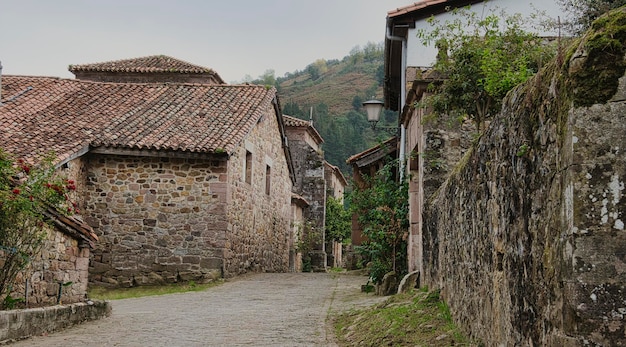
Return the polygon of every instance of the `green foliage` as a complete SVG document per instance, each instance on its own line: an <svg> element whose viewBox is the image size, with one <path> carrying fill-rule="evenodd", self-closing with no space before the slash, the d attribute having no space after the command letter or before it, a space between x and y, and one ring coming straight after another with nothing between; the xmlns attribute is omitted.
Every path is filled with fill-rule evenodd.
<svg viewBox="0 0 626 347"><path fill-rule="evenodd" d="M14 298L10 295L7 295L4 299L2 303L2 308L4 309L11 310L16 308L16 305L24 301L24 299L22 298Z"/></svg>
<svg viewBox="0 0 626 347"><path fill-rule="evenodd" d="M516 154L517 157L521 157L528 153L529 147L527 144L522 144L519 148Z"/></svg>
<svg viewBox="0 0 626 347"><path fill-rule="evenodd" d="M535 33L528 32L523 29L531 20L518 14L492 13L483 17L467 9L453 10L454 19L441 24L432 17L429 21L433 30L419 30L418 35L425 45L436 44L440 52L434 67L444 77L442 83L430 86L435 93L426 103L431 106L436 114L449 116L454 119L468 117L474 121L480 130L482 122L499 111L502 98L515 86L525 81L538 71L542 63L554 55L555 49L541 40Z"/></svg>
<svg viewBox="0 0 626 347"><path fill-rule="evenodd" d="M154 286L138 286L126 288L110 288L98 286L89 286L88 291L88 298L100 300L117 300L122 299L143 297L148 296L163 295L176 293L193 292L203 291L207 289L224 283L222 278L208 283L199 284L192 281L187 282L189 283L178 283Z"/></svg>
<svg viewBox="0 0 626 347"><path fill-rule="evenodd" d="M326 223L325 228L326 236L326 240L333 240L342 241L350 237L351 229L351 220L350 213L344 207L341 201L331 196L328 196L326 202L326 217L325 221Z"/></svg>
<svg viewBox="0 0 626 347"><path fill-rule="evenodd" d="M55 174L55 170L52 164L52 155L45 158L36 167L20 159L14 160L6 153L0 150L0 297L9 294L18 273L27 267L33 256L39 251L45 236L44 226L48 221L45 216L45 212L48 208L52 208L69 213L77 211L75 204L70 201L69 192L76 188L74 181L62 179ZM10 302L5 300L3 306Z"/></svg>
<svg viewBox="0 0 626 347"><path fill-rule="evenodd" d="M398 159L386 164L374 177L366 177L366 184L364 188L354 185L349 197L351 212L358 216L358 222L366 239L362 245L357 247L365 262L370 262L370 276L375 283L380 283L387 272L394 271L401 277L407 272L407 244L406 239L408 228L408 182L397 182L395 174L398 168Z"/></svg>
<svg viewBox="0 0 626 347"><path fill-rule="evenodd" d="M316 244L319 244L322 240L322 235L318 232L310 221L306 221L303 223L298 223L296 226L297 231L295 237L296 241L295 248L297 252L302 254L302 272L308 272L312 271L311 254Z"/></svg>
<svg viewBox="0 0 626 347"><path fill-rule="evenodd" d="M591 26L592 22L603 14L613 9L626 5L626 0L557 0L563 11L569 14L568 19L564 24L567 30L575 34L579 35L586 31Z"/></svg>

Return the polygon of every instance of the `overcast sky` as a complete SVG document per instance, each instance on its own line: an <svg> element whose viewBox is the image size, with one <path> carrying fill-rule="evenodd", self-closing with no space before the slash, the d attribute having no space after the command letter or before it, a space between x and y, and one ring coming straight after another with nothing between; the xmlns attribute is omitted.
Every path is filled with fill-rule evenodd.
<svg viewBox="0 0 626 347"><path fill-rule="evenodd" d="M0 61L3 66L3 74L54 76L73 78L67 69L69 64L82 64L162 54L214 69L227 82L240 81L247 75L256 78L269 69L274 69L277 77L303 68L318 59L342 59L357 45L362 46L369 42L382 42L384 38L386 13L398 7L413 4L410 0L0 0Z"/></svg>

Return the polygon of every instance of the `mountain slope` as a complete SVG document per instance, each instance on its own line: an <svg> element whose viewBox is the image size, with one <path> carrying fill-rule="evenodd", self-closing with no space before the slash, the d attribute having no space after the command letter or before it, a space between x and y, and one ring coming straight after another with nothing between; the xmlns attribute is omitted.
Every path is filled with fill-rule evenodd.
<svg viewBox="0 0 626 347"><path fill-rule="evenodd" d="M266 76L252 83L262 83L270 81L277 87L284 114L308 120L312 117L313 123L324 139L323 149L327 160L332 164L339 167L345 175L350 175L350 169L345 161L349 157L375 145L390 136L386 134L372 131L367 121L366 115L362 107L362 102L374 98L382 100L383 62L383 51L382 44L368 44L362 49L357 47L347 56L340 60L318 60L307 66L304 70L286 74L282 77L276 78ZM385 112L380 125L397 125L397 115L392 112Z"/></svg>

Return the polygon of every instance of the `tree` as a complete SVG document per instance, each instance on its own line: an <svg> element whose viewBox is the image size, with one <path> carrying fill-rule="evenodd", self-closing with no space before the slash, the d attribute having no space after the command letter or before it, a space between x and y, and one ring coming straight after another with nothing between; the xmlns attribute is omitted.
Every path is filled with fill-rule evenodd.
<svg viewBox="0 0 626 347"><path fill-rule="evenodd" d="M558 3L564 11L570 15L567 21L564 23L566 28L573 33L579 35L586 31L590 27L592 22L597 18L610 10L626 5L626 0L559 0Z"/></svg>
<svg viewBox="0 0 626 347"><path fill-rule="evenodd" d="M341 242L345 239L349 238L351 231L351 220L349 212L344 207L340 200L328 195L326 202L326 223L325 227L326 237L327 240L336 240Z"/></svg>
<svg viewBox="0 0 626 347"><path fill-rule="evenodd" d="M307 119L308 115L302 110L298 104L292 101L288 101L283 108L283 114L284 114L301 119L309 120Z"/></svg>
<svg viewBox="0 0 626 347"><path fill-rule="evenodd" d="M68 213L77 212L76 205L69 199L69 192L75 189L75 182L58 177L52 164L52 156L48 156L37 166L33 166L20 159L14 160L6 153L0 149L0 297L5 298L2 302L2 308L9 302L9 296L18 273L27 267L34 255L38 253L45 237L45 226L49 221L45 216L48 209L52 208Z"/></svg>
<svg viewBox="0 0 626 347"><path fill-rule="evenodd" d="M397 182L395 173L398 168L398 160L394 160L384 165L374 177L366 178L366 187L353 186L352 192L348 195L349 199L351 212L358 216L358 222L367 241L356 249L364 256L364 261L371 262L370 276L375 283L380 283L387 272L394 271L400 277L406 274L408 268L407 257L408 207L408 182Z"/></svg>
<svg viewBox="0 0 626 347"><path fill-rule="evenodd" d="M252 81L253 84L257 84L267 86L277 86L277 82L275 76L275 70L271 69L267 69L263 74L259 76L256 80ZM246 77L248 76L247 74Z"/></svg>
<svg viewBox="0 0 626 347"><path fill-rule="evenodd" d="M417 33L425 45L435 44L441 50L433 68L442 76L441 84L431 86L434 95L426 100L426 104L432 107L435 114L447 115L460 118L468 117L475 122L479 130L484 121L500 110L501 101L508 91L520 83L525 81L538 71L542 63L554 55L554 48L548 45L534 33L527 32L522 28L530 22L519 14L511 15L493 13L483 18L467 9L453 10L455 18L442 24L431 18L429 22L433 28L431 31L421 30Z"/></svg>

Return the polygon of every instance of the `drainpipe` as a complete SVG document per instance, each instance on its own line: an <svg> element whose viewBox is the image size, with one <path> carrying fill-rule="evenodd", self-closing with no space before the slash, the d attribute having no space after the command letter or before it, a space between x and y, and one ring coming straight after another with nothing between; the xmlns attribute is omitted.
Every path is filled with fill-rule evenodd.
<svg viewBox="0 0 626 347"><path fill-rule="evenodd" d="M386 30L386 38L391 41L402 41L401 64L401 86L400 99L399 114L402 115L406 97L406 77L407 55L407 40L403 37L391 35L391 22L388 18ZM399 165L400 182L404 177L405 166L404 163L405 159L406 135L406 130L403 122L400 126L400 142Z"/></svg>

